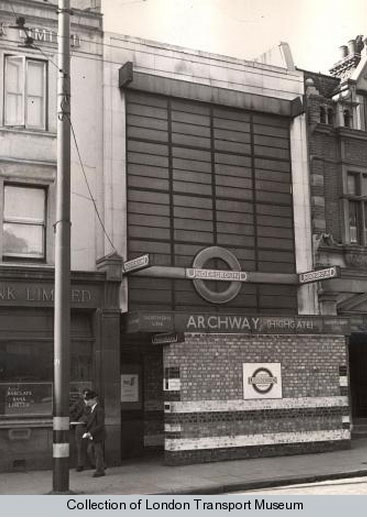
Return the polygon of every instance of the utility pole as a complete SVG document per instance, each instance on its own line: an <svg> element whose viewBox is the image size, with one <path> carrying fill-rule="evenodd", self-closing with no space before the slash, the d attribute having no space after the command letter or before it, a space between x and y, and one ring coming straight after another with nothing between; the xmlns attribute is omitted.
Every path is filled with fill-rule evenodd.
<svg viewBox="0 0 367 519"><path fill-rule="evenodd" d="M58 0L58 67L57 110L57 197L55 232L55 298L54 321L54 407L53 430L53 493L69 493L69 408L70 364L70 295L71 291L70 274L70 233L71 229L70 214L70 14L70 0Z"/></svg>

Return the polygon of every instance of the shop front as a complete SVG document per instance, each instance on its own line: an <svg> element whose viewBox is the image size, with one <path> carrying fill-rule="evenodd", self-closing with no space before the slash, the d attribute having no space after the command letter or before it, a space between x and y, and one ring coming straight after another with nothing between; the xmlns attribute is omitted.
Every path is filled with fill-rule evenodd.
<svg viewBox="0 0 367 519"><path fill-rule="evenodd" d="M53 270L23 267L16 272L13 268L2 267L0 287L0 471L50 468L52 464L52 448L53 436L52 427L53 405L53 301L54 295ZM111 464L119 460L119 440L120 418L115 411L118 394L114 389L119 376L118 369L114 372L113 367L119 357L119 310L114 301L113 292L118 293L119 280L108 280L105 273L80 273L72 274L71 303L71 323L70 402L74 400L82 388L95 388L100 395L106 410L106 424L108 435L106 454ZM73 437L71 433L71 460L73 464Z"/></svg>

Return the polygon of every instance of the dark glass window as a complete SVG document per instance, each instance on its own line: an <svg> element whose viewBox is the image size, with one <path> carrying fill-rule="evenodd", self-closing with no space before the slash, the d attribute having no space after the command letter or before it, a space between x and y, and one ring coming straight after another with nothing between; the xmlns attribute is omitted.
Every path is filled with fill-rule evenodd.
<svg viewBox="0 0 367 519"><path fill-rule="evenodd" d="M347 109L346 108L343 112L343 114L344 126L350 128L352 125L352 120L350 111Z"/></svg>
<svg viewBox="0 0 367 519"><path fill-rule="evenodd" d="M0 342L0 382L53 382L53 345L51 341L39 340L7 340ZM92 380L92 350L93 345L92 341L84 340L72 340L71 363L71 380L80 382Z"/></svg>
<svg viewBox="0 0 367 519"><path fill-rule="evenodd" d="M354 173L348 173L347 180L348 212L349 243L353 244L358 244L367 246L367 216L366 212L367 208L367 175L353 172Z"/></svg>
<svg viewBox="0 0 367 519"><path fill-rule="evenodd" d="M3 256L7 257L29 259L45 259L45 254L46 209L46 190L43 188L13 185L4 185L4 192L3 240Z"/></svg>
<svg viewBox="0 0 367 519"><path fill-rule="evenodd" d="M325 107L321 106L320 109L320 123L326 123L326 111Z"/></svg>

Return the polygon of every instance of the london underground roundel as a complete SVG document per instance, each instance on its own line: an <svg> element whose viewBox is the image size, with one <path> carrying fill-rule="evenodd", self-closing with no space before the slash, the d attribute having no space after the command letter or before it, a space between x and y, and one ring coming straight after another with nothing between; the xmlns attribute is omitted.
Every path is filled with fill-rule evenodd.
<svg viewBox="0 0 367 519"><path fill-rule="evenodd" d="M241 281L236 281L235 277L240 275L243 280L247 273L241 272L241 267L239 262L232 252L217 246L213 246L202 250L195 257L192 265L192 269L187 270L195 272L193 271L203 269L208 261L215 259L220 259L229 267L229 271L211 271L214 272L221 272L223 276L217 278L229 282L229 287L222 291L215 291L209 288L205 279L195 279L194 275L187 277L193 277L193 283L196 290L201 297L210 303L219 304L224 304L234 299L239 293L241 289ZM213 276L207 279L213 279Z"/></svg>
<svg viewBox="0 0 367 519"><path fill-rule="evenodd" d="M277 381L277 378L273 376L272 372L268 369L264 367L259 367L261 368L256 369L253 374L249 381L255 391L261 394L265 394L270 392Z"/></svg>

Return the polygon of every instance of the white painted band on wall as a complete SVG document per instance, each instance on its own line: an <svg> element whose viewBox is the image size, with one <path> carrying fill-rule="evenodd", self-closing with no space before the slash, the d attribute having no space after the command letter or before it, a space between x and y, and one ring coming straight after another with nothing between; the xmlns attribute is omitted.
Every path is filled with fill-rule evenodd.
<svg viewBox="0 0 367 519"><path fill-rule="evenodd" d="M69 430L70 426L70 421L69 417L54 417L53 420L53 429L57 431L68 430Z"/></svg>
<svg viewBox="0 0 367 519"><path fill-rule="evenodd" d="M277 433L231 436L212 437L185 439L165 439L165 450L173 452L210 449L237 448L254 446L277 445L319 442L327 441L350 440L350 431L345 429L340 429L336 430L324 430L284 433Z"/></svg>
<svg viewBox="0 0 367 519"><path fill-rule="evenodd" d="M68 458L69 456L69 443L54 443L53 446L53 458Z"/></svg>
<svg viewBox="0 0 367 519"><path fill-rule="evenodd" d="M348 396L336 396L334 397L313 397L273 399L251 400L211 400L199 401L177 402L167 402L170 406L169 412L165 407L166 412L177 413L192 413L215 412L250 411L262 410L291 409L320 408L325 407L329 408L338 407L348 407Z"/></svg>
<svg viewBox="0 0 367 519"><path fill-rule="evenodd" d="M347 387L348 385L348 377L346 376L340 376L339 379L339 383L340 387Z"/></svg>

